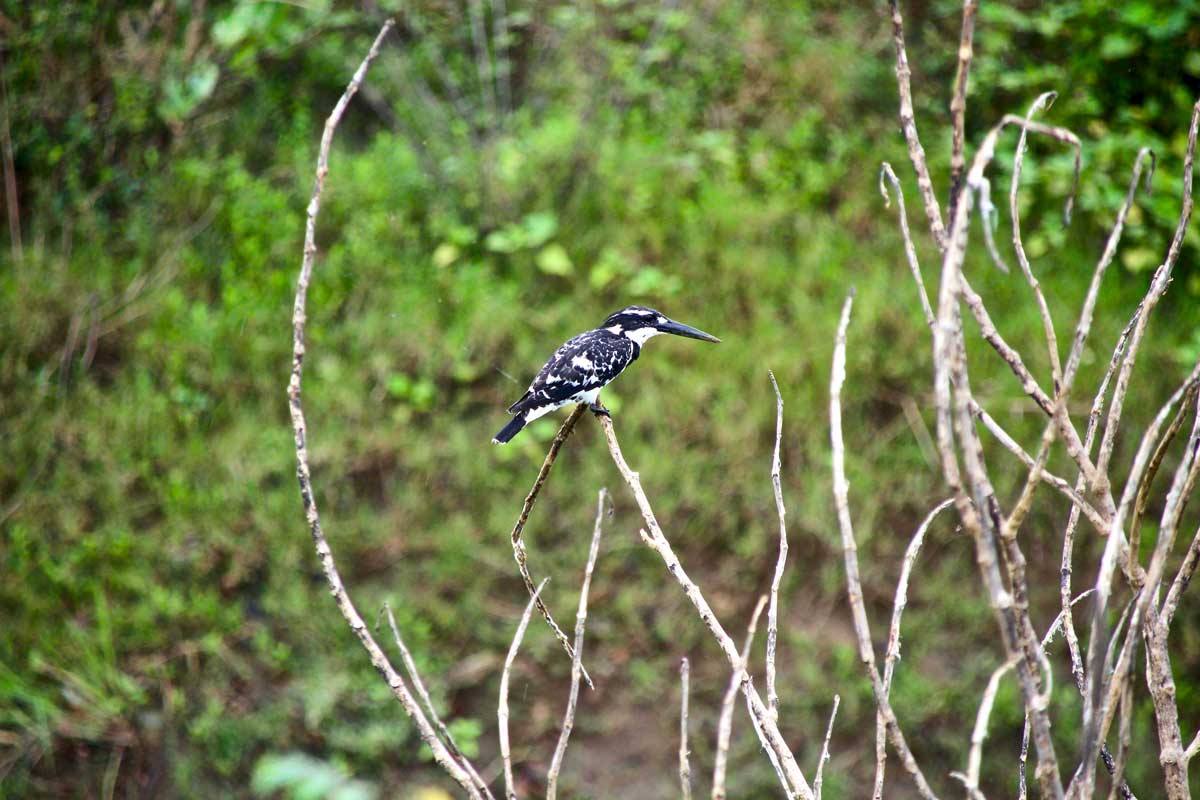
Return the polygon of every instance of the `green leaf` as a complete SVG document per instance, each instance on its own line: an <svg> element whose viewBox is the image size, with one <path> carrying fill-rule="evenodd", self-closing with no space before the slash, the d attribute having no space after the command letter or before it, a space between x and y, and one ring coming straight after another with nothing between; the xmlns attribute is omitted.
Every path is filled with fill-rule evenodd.
<svg viewBox="0 0 1200 800"><path fill-rule="evenodd" d="M549 274L563 276L573 274L574 266L565 249L560 245L555 243L547 246L538 253L535 260L539 269Z"/></svg>
<svg viewBox="0 0 1200 800"><path fill-rule="evenodd" d="M538 247L550 240L557 233L558 225L556 216L551 212L537 212L527 215L523 221L523 227L526 233L526 247Z"/></svg>

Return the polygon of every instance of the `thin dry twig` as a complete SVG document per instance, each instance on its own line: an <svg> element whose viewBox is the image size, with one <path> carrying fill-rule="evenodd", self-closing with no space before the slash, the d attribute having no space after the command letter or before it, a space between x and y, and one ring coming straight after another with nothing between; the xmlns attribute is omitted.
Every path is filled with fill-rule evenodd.
<svg viewBox="0 0 1200 800"><path fill-rule="evenodd" d="M1125 521L1130 512L1159 433L1175 405L1190 392L1200 378L1200 360L1191 374L1162 407L1143 435L1105 545L1096 582L1096 601L1093 608L1092 629L1088 650L1087 692L1085 698L1082 767L1073 783L1078 783L1081 796L1086 796L1094 782L1094 765L1102 738L1101 723L1106 717L1105 704L1118 673L1106 678L1103 665L1107 639L1104 634L1104 616L1108 598L1111 594L1116 562ZM1136 636L1149 605L1153 584L1147 583L1137 604L1130 627L1130 639ZM1155 673L1155 650L1148 638L1147 645L1148 662L1151 672ZM1173 781L1168 779L1168 795L1174 800L1179 796L1171 790ZM1157 628L1154 620L1148 620L1148 630ZM1162 679L1167 680L1170 671L1168 663ZM1175 755L1164 752L1159 758ZM1127 642L1127 650L1131 650L1133 642ZM1170 776L1172 770L1163 762ZM1161 709L1156 701L1156 712ZM1174 707L1173 696L1169 706ZM1151 690L1152 699L1157 691Z"/></svg>
<svg viewBox="0 0 1200 800"><path fill-rule="evenodd" d="M840 704L840 695L835 694L825 736L814 777L813 788L815 800L821 800L822 793L824 765L829 761L829 747L834 724Z"/></svg>
<svg viewBox="0 0 1200 800"><path fill-rule="evenodd" d="M470 775L476 786L485 797L492 798L492 794L486 783L467 759L448 728L442 721L433 704L432 699L420 676L414 660L401 635L389 602L384 602L380 612L387 618L395 643L400 651L405 669L429 717L433 722L446 746L460 762Z"/></svg>
<svg viewBox="0 0 1200 800"><path fill-rule="evenodd" d="M1160 611L1160 617L1168 629L1177 609L1180 597L1190 583L1200 561L1200 528L1198 528L1186 553L1164 601Z"/></svg>
<svg viewBox="0 0 1200 800"><path fill-rule="evenodd" d="M918 183L932 237L939 250L945 251L946 243L946 232L928 168L925 152L918 135L912 101L911 84L911 71L909 66L904 37L903 20L897 0L889 0L889 9L891 15L896 62L895 69L898 84L900 121L908 147L909 156L917 175Z"/></svg>
<svg viewBox="0 0 1200 800"><path fill-rule="evenodd" d="M1081 312L1064 372L1064 383L1061 395L1064 404L1069 396L1088 336L1102 280L1117 251L1126 219L1133 203L1145 161L1149 157L1149 167L1146 172L1145 191L1149 194L1156 163L1155 154L1148 148L1141 148L1136 157L1128 189L1093 275ZM1080 509L1072 506L1065 531L1060 570L1060 601L1066 617L1064 626L1074 679L1081 693L1085 691L1085 675L1070 603L1074 540ZM1141 304L1118 339L1108 368L1096 392L1088 418L1083 447L1086 453L1090 454L1098 427L1109 384L1117 370L1127 342L1141 313ZM1087 486L1087 475L1081 470L1074 489L1082 492Z"/></svg>
<svg viewBox="0 0 1200 800"><path fill-rule="evenodd" d="M969 216L975 194L979 195L986 226L990 204L984 170L993 157L996 139L1004 126L1014 124L1026 126L1025 120L1009 115L986 136L975 156L967 180L970 190L960 193L943 262L935 337L935 398L938 443L944 476L953 490L959 515L976 544L976 558L1008 658L1020 653L1017 672L1025 705L1032 713L1032 732L1038 755L1037 774L1045 796L1058 800L1064 795L1046 707L1047 699L1040 684L1043 658L1025 608L1006 587L999 563L998 543L1003 519L983 461L982 448L974 422L961 325L960 299L968 303L962 267L965 256ZM1072 456L1082 456L1069 437L1078 435L1069 427L1062 432ZM1025 369L1022 384L1037 387ZM968 484L964 484L958 461L960 452ZM1018 596L1027 597L1027 587L1014 587ZM1043 409L1052 417L1055 408L1047 402ZM1074 135L1056 129L1055 138ZM1091 467L1084 456L1079 464L1083 468Z"/></svg>
<svg viewBox="0 0 1200 800"><path fill-rule="evenodd" d="M739 664L733 671L723 699L719 716L717 741L714 760L714 768L712 784L712 800L725 800L726 794L725 783L732 726L733 708L748 661L759 618L768 600L767 595L761 595L752 614L741 653Z"/></svg>
<svg viewBox="0 0 1200 800"><path fill-rule="evenodd" d="M1165 259L1156 271L1147 294L1140 304L1138 320L1130 337L1114 390L1096 464L1101 473L1105 471L1111 457L1124 402L1133 368L1151 313L1169 287L1173 270L1182 248L1184 236L1190 219L1193 207L1192 187L1197 128L1200 123L1200 100L1193 107L1185 155L1181 207L1179 219Z"/></svg>
<svg viewBox="0 0 1200 800"><path fill-rule="evenodd" d="M956 204L957 195L961 188L962 173L965 166L964 151L965 110L968 79L973 52L973 37L975 16L978 4L977 0L964 0L957 67L952 98L950 106L953 127L951 160L950 191L948 208L953 209Z"/></svg>
<svg viewBox="0 0 1200 800"><path fill-rule="evenodd" d="M987 724L992 711L1001 680L1016 664L1015 660L1009 660L993 672L982 696L971 738L971 746L968 758L968 769L966 773L951 772L951 775L962 782L969 796L974 800L983 800L983 795L979 788L979 781L982 758L982 747L987 735Z"/></svg>
<svg viewBox="0 0 1200 800"><path fill-rule="evenodd" d="M533 485L525 499L519 516L510 535L515 559L526 587L531 597L535 597L537 608L568 655L574 660L574 650L568 638L553 618L543 600L535 592L534 584L526 563L526 551L522 537L522 532L543 485L546 481L555 462L559 452L587 407L582 404L577 406L564 421L551 443L546 456ZM594 690L594 686L585 668L583 668L583 677L589 688Z"/></svg>
<svg viewBox="0 0 1200 800"><path fill-rule="evenodd" d="M308 432L302 404L302 376L306 349L305 336L307 295L316 257L316 225L325 181L329 171L329 157L333 136L349 103L361 86L371 64L378 55L383 40L395 25L395 19L387 19L325 123L318 154L313 193L308 206L302 262L298 279L292 317L293 339L292 368L287 391L297 459L297 476L308 526L331 593L340 612L367 652L373 665L417 727L422 741L429 746L435 760L472 798L482 798L469 772L442 742L403 679L392 665L357 611L345 589L321 524L311 479L308 451Z"/></svg>
<svg viewBox="0 0 1200 800"><path fill-rule="evenodd" d="M769 370L770 380L776 396L776 429L774 451L771 468L771 478L779 522L779 551L770 591L770 601L767 620L766 667L766 684L768 709L774 719L778 719L779 698L776 687L776 655L778 620L778 594L786 564L788 549L788 543L785 519L785 509L781 485L781 467L780 448L783 420L783 401L773 372Z"/></svg>
<svg viewBox="0 0 1200 800"><path fill-rule="evenodd" d="M1034 293L1043 325L1052 373L1052 380L1056 395L1062 392L1062 369L1056 333L1048 305L1039 283L1032 271L1021 236L1018 190L1029 130L1028 124L1036 113L1048 109L1057 97L1057 92L1046 92L1039 96L1030 107L1025 118L1027 125L1022 127L1014 157L1009 199L1012 224L1012 238L1019 265L1024 276Z"/></svg>
<svg viewBox="0 0 1200 800"><path fill-rule="evenodd" d="M937 515L953 503L953 498L948 498L929 512L915 532L904 555L896 589L888 640L885 655L883 679L884 691L889 697L896 664L900 657L901 639L901 620L908 601L908 587L911 574L928 529ZM872 797L876 800L882 798L886 764L886 723L881 712L876 713L876 768Z"/></svg>
<svg viewBox="0 0 1200 800"><path fill-rule="evenodd" d="M927 325L931 327L935 324L934 315L930 303L908 223L903 191L900 183L891 165L887 162L882 162L879 179L879 188L886 207L890 207L890 199L887 190L887 182L890 182L897 199L899 224L904 243L906 257L919 291L919 298Z"/></svg>
<svg viewBox="0 0 1200 800"><path fill-rule="evenodd" d="M567 706L560 734L547 775L547 800L555 800L558 776L562 766L569 739L572 733L582 671L582 657L590 583L597 558L601 536L605 502L608 496L606 488L601 488L598 493L596 520L581 587L574 636L574 653L572 661L571 679Z"/></svg>
<svg viewBox="0 0 1200 800"><path fill-rule="evenodd" d="M831 434L834 496L842 539L849 599L861 658L872 682L877 708L884 718L889 737L900 756L902 763L913 779L922 797L931 800L936 797L915 760L898 724L876 664L862 593L856 545L849 511L848 496L849 487L845 474L845 451L842 430L840 393L846 377L846 335L854 294L853 289L844 303L836 335L830 390L830 426Z"/></svg>
<svg viewBox="0 0 1200 800"><path fill-rule="evenodd" d="M497 715L499 743L503 765L506 800L517 800L513 775L508 725L509 717L509 707L508 700L511 669L524 636L539 596L549 579L545 577L535 589L534 594L527 603L507 654L501 674Z"/></svg>
<svg viewBox="0 0 1200 800"><path fill-rule="evenodd" d="M717 642L731 667L736 669L741 662L739 651L731 638L720 624L700 589L687 574L663 533L641 484L639 475L630 468L621 451L610 417L600 417L600 423L605 434L610 454L623 478L633 493L649 532L640 530L642 540L658 554L671 574L684 590L703 623ZM812 800L812 792L794 756L748 674L743 673L742 687L756 732L783 779L782 784L789 797L797 796L804 800Z"/></svg>
<svg viewBox="0 0 1200 800"><path fill-rule="evenodd" d="M931 329L936 324L907 222L902 189L890 165L885 162L881 165L880 180L880 189L886 203L890 203L885 181L891 182L899 204L899 222L905 246L906 256L918 289L918 296L927 324ZM1042 468L1038 473L1041 479L1071 500L1076 518L1080 509L1099 530L1106 530L1107 520L1084 499L1081 487L1071 488L1067 481ZM997 439L1003 446L1019 458L1029 467L1033 466L1034 460L974 398L970 398L971 411ZM964 291L969 302L977 304L977 318L986 335L995 336L995 346L1003 350L1002 355L1011 350L1020 365L1019 357L998 334L980 298L967 287ZM1027 390L1034 396L1040 389L1032 383ZM1046 402L1051 402L1047 395Z"/></svg>
<svg viewBox="0 0 1200 800"><path fill-rule="evenodd" d="M679 775L683 800L691 800L691 775L689 759L688 734L689 669L689 663L687 657L683 657L680 664L681 698L679 760Z"/></svg>

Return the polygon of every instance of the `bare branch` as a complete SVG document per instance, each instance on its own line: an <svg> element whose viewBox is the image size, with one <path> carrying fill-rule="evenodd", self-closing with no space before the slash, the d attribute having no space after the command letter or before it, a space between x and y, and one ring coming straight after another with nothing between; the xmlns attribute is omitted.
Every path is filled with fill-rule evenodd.
<svg viewBox="0 0 1200 800"><path fill-rule="evenodd" d="M288 396L297 460L297 476L308 526L331 593L340 612L367 652L373 665L417 727L422 740L429 746L435 760L472 798L482 798L467 770L444 745L405 683L376 641L347 594L321 525L311 478L308 451L308 432L302 404L302 384L303 364L306 353L305 333L307 293L314 266L316 251L316 226L325 181L329 171L329 155L334 134L348 105L361 86L371 64L377 56L383 40L395 25L394 19L387 19L325 123L318 154L313 193L307 208L304 249L293 308L293 354Z"/></svg>
<svg viewBox="0 0 1200 800"><path fill-rule="evenodd" d="M649 532L641 531L643 541L661 557L668 570L684 590L705 626L716 640L731 667L736 669L740 662L740 655L733 641L720 624L700 589L687 575L662 531L641 485L639 474L631 470L622 453L610 417L600 417L600 423L605 434L610 453L619 471L634 495ZM777 760L781 773L785 778L784 787L789 796L798 796L804 800L812 800L812 792L794 756L746 672L742 679L742 690L746 696L752 718L765 748L773 759Z"/></svg>
<svg viewBox="0 0 1200 800"><path fill-rule="evenodd" d="M849 487L845 474L845 451L842 431L840 393L846 377L846 332L849 322L854 294L852 290L843 306L836 336L830 387L830 421L833 474L833 488L843 546L848 592L861 658L872 682L878 712L883 715L888 734L905 768L912 777L922 797L928 800L936 797L911 753L891 706L886 688L877 668L863 598L858 566L857 549L849 511L848 496Z"/></svg>
<svg viewBox="0 0 1200 800"><path fill-rule="evenodd" d="M1189 376L1163 406L1145 432L1131 468L1123 494L1112 523L1101 561L1096 583L1096 600L1093 611L1092 630L1088 650L1087 692L1084 701L1084 725L1081 767L1076 780L1080 785L1081 796L1086 796L1094 781L1094 765L1102 738L1100 728L1105 715L1106 686L1113 683L1113 679L1106 680L1103 668L1104 640L1104 618L1108 599L1111 594L1117 558L1123 536L1124 523L1131 509L1159 432L1176 403L1189 393L1200 378L1200 361ZM1147 584L1135 609L1129 637L1136 636L1149 602L1152 586ZM1148 640L1147 655L1153 651ZM1153 660L1148 659L1154 672Z"/></svg>
<svg viewBox="0 0 1200 800"><path fill-rule="evenodd" d="M537 594L526 563L526 551L522 538L522 532L535 502L554 464L562 445L570 435L587 406L582 404L577 406L565 420L552 441L542 466L529 493L525 498L521 512L511 534L512 545L515 559L528 592L536 600L536 604L543 617L568 655L574 660L573 647L565 634L554 620L543 600ZM591 690L595 688L585 668L583 668L583 678Z"/></svg>
<svg viewBox="0 0 1200 800"><path fill-rule="evenodd" d="M1188 746L1184 754L1184 758L1189 761L1198 754L1200 754L1200 731L1198 731L1192 741Z"/></svg>
<svg viewBox="0 0 1200 800"><path fill-rule="evenodd" d="M1123 231L1125 222L1134 200L1145 160L1149 158L1150 163L1145 180L1145 191L1149 193L1155 166L1155 154L1148 148L1142 148L1136 156L1130 184L1125 197L1096 268L1083 305L1063 378L1065 386L1071 386L1080 362L1085 342L1088 337L1101 282L1116 253Z"/></svg>
<svg viewBox="0 0 1200 800"><path fill-rule="evenodd" d="M679 774L683 800L691 800L691 776L689 760L688 735L689 667L688 659L685 657L681 659L680 669L681 691L680 732L679 759Z"/></svg>
<svg viewBox="0 0 1200 800"><path fill-rule="evenodd" d="M956 76L954 83L954 90L950 106L953 127L952 142L949 208L953 209L956 204L957 195L961 188L962 175L965 164L964 147L965 111L968 77L973 51L974 22L978 4L977 0L964 0Z"/></svg>
<svg viewBox="0 0 1200 800"><path fill-rule="evenodd" d="M983 800L983 795L979 788L979 778L982 756L982 747L987 735L987 727L1001 679L1015 666L1015 660L1009 660L992 673L981 700L971 738L971 747L969 752L967 773L950 773L962 782L969 796L974 800Z"/></svg>
<svg viewBox="0 0 1200 800"><path fill-rule="evenodd" d="M778 594L786 564L788 545L781 481L780 441L782 436L783 414L783 401L773 372L768 370L776 398L776 430L774 452L771 469L771 476L779 523L779 552L770 591L770 604L768 610L768 618L766 653L766 676L768 709L774 719L778 721L778 710L779 700L776 688L776 655L778 620Z"/></svg>
<svg viewBox="0 0 1200 800"><path fill-rule="evenodd" d="M1140 552L1140 529L1149 500L1152 484L1171 444L1181 429L1191 403L1191 398L1186 395L1167 429L1159 441L1139 485L1130 522L1129 547L1134 556ZM1141 588L1142 576L1138 575L1134 583L1133 589Z"/></svg>
<svg viewBox="0 0 1200 800"><path fill-rule="evenodd" d="M1047 302L1039 284L1031 269L1021 236L1019 206L1017 198L1022 166L1027 143L1028 124L1036 113L1049 107L1057 96L1057 92L1048 92L1039 96L1030 107L1025 119L1027 124L1022 127L1014 157L1010 193L1010 211L1012 222L1013 245L1017 255L1019 265L1024 276L1034 293L1042 320L1052 373L1052 379L1056 394L1060 393L1063 384L1062 371L1056 333Z"/></svg>
<svg viewBox="0 0 1200 800"><path fill-rule="evenodd" d="M582 670L582 657L590 583L598 555L601 536L605 502L608 496L606 488L601 488L598 493L596 520L581 587L574 636L574 646L568 702L560 734L547 775L547 800L555 800L558 776L562 766L569 739L572 732Z"/></svg>
<svg viewBox="0 0 1200 800"><path fill-rule="evenodd" d="M1170 285L1173 269L1181 251L1184 237L1193 208L1192 190L1197 128L1200 123L1200 100L1193 107L1185 155L1181 211L1176 229L1165 259L1156 271L1149 290L1139 307L1140 313L1127 347L1114 390L1099 454L1097 458L1097 468L1104 473L1111 457L1117 428L1122 414L1124 401L1133 368L1151 313Z"/></svg>
<svg viewBox="0 0 1200 800"><path fill-rule="evenodd" d="M1169 627L1177 609L1180 597L1188 586L1200 561L1200 528L1198 528L1186 553L1161 609L1160 615L1165 625Z"/></svg>
<svg viewBox="0 0 1200 800"><path fill-rule="evenodd" d="M411 681L427 713L432 720L448 749L463 766L470 775L476 786L485 797L492 798L492 794L486 783L467 759L459 748L450 731L440 718L433 705L432 700L420 676L411 653L404 643L389 603L385 602L381 609L381 613L385 614L395 642L401 653L403 663Z"/></svg>
<svg viewBox="0 0 1200 800"><path fill-rule="evenodd" d="M1007 590L999 568L997 546L1003 520L983 462L982 449L973 421L970 389L966 368L958 299L966 299L966 281L962 274L970 212L974 194L978 193L987 225L987 183L982 172L993 157L996 139L1005 124L1026 125L1025 121L1009 115L987 135L976 154L967 181L971 190L960 193L952 218L952 228L943 263L935 338L935 398L938 438L944 474L955 494L957 511L976 543L976 557L1008 657L1022 656L1016 668L1026 708L1032 712L1033 734L1039 761L1037 773L1044 795L1057 800L1064 795L1046 709L1046 698L1039 684L1043 658L1031 627L1023 600L1028 591L1020 586L1017 598ZM955 441L957 436L970 488L970 495L962 480ZM1070 427L1062 432L1072 452L1071 435L1078 436ZM1050 417L1054 414L1053 404L1042 407ZM1030 376L1022 382L1037 386Z"/></svg>
<svg viewBox="0 0 1200 800"><path fill-rule="evenodd" d="M497 716L500 748L503 765L505 784L505 800L517 800L514 785L508 727L509 713L508 696L511 669L524 636L538 598L549 578L544 578L536 588L526 606L507 654L501 675Z"/></svg>
<svg viewBox="0 0 1200 800"><path fill-rule="evenodd" d="M712 800L725 800L726 794L725 783L732 724L733 708L748 661L759 618L768 600L767 595L761 595L752 614L741 653L739 665L733 671L721 707L718 724L718 732L712 786Z"/></svg>
<svg viewBox="0 0 1200 800"><path fill-rule="evenodd" d="M879 187L886 205L890 208L890 202L885 180L891 183L897 199L899 223L904 243L906 257L919 291L919 299L928 325L932 328L935 322L913 242L910 233L902 187L890 164L883 161L880 172Z"/></svg>
<svg viewBox="0 0 1200 800"><path fill-rule="evenodd" d="M816 800L821 800L824 767L829 759L829 747L833 728L840 703L840 696L835 693L827 728L814 779L813 788Z"/></svg>
<svg viewBox="0 0 1200 800"><path fill-rule="evenodd" d="M891 14L896 62L895 70L897 78L900 103L899 114L902 127L908 147L910 159L917 174L918 186L922 198L932 237L939 250L944 251L946 246L946 232L928 169L925 152L918 135L912 101L911 86L911 75L905 45L902 16L900 12L898 0L888 0Z"/></svg>
<svg viewBox="0 0 1200 800"><path fill-rule="evenodd" d="M908 586L911 574L928 529L937 515L953 503L953 498L948 498L928 513L914 534L906 550L897 584L886 652L883 677L884 691L889 697L896 663L900 659L901 636L901 619L908 602ZM876 732L876 765L873 798L879 800L882 796L886 763L886 751L885 747L886 725L882 713L877 713Z"/></svg>

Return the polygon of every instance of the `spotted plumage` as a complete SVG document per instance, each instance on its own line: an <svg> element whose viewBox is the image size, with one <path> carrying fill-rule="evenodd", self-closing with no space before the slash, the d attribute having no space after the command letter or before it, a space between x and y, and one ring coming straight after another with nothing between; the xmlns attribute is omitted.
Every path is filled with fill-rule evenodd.
<svg viewBox="0 0 1200 800"><path fill-rule="evenodd" d="M498 444L507 443L528 423L568 404L586 403L597 414L608 414L599 401L600 390L613 380L640 355L642 347L649 338L662 333L667 333L715 342L720 339L696 329L673 321L653 309L640 306L629 306L609 316L600 327L577 335L560 346L538 373L523 396L507 409L514 417L492 440Z"/></svg>

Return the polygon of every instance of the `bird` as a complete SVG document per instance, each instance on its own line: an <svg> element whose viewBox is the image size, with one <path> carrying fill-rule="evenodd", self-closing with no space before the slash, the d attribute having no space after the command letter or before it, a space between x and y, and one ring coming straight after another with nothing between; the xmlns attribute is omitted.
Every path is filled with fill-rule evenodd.
<svg viewBox="0 0 1200 800"><path fill-rule="evenodd" d="M646 341L660 334L671 334L711 342L721 342L716 336L670 319L654 309L637 305L630 305L608 316L600 326L573 337L560 346L536 375L524 395L507 409L514 418L496 434L492 441L496 444L506 444L529 423L567 404L586 404L596 415L611 416L599 400L600 391L638 358Z"/></svg>

